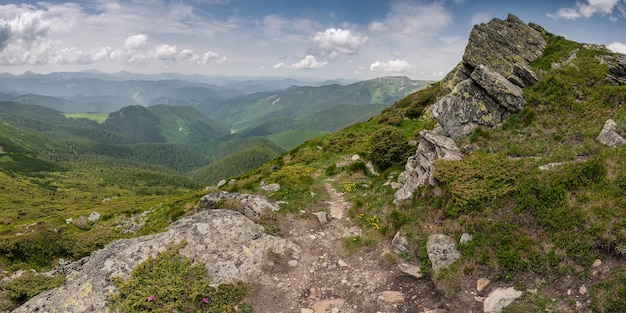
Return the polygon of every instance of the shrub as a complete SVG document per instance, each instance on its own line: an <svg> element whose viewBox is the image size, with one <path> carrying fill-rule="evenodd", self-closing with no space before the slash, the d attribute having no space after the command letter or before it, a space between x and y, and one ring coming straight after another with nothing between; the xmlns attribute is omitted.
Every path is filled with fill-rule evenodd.
<svg viewBox="0 0 626 313"><path fill-rule="evenodd" d="M65 283L65 277L60 275L56 276L48 276L40 275L32 271L27 271L20 277L6 282L2 284L2 288L8 293L9 298L17 304L21 304L25 302L29 299L44 291L57 287Z"/></svg>
<svg viewBox="0 0 626 313"><path fill-rule="evenodd" d="M406 161L412 149L404 138L401 131L393 127L383 127L373 134L370 141L370 159L379 169L384 170L396 164Z"/></svg>
<svg viewBox="0 0 626 313"><path fill-rule="evenodd" d="M171 245L156 258L152 257L135 267L132 271L132 278L125 280L119 277L114 278L114 283L120 291L111 297L109 304L113 312L235 312L236 305L242 300L246 292L246 286L241 282L234 284L222 284L216 287L211 287L212 279L202 264L193 265L191 259L179 255L179 250L184 244L180 245Z"/></svg>

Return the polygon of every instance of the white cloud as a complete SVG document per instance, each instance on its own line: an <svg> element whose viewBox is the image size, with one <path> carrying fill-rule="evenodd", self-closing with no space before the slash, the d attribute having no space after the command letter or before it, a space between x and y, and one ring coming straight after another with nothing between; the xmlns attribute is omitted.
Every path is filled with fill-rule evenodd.
<svg viewBox="0 0 626 313"><path fill-rule="evenodd" d="M483 12L479 12L475 14L474 15L470 21L470 25L476 25L489 22L492 18L492 17L489 13Z"/></svg>
<svg viewBox="0 0 626 313"><path fill-rule="evenodd" d="M429 4L424 4L401 0L392 2L390 11L382 23L386 27L393 32L412 37L425 37L434 36L445 27L452 23L452 18L450 14L441 2L437 2ZM377 25L375 28L382 29L381 25Z"/></svg>
<svg viewBox="0 0 626 313"><path fill-rule="evenodd" d="M376 61L370 65L370 71L375 72L390 72L399 73L406 72L412 68L412 67L407 61L399 59L395 59L397 60L392 60L385 62Z"/></svg>
<svg viewBox="0 0 626 313"><path fill-rule="evenodd" d="M273 69L284 69L289 68L289 66L283 62L282 62L275 64L273 67Z"/></svg>
<svg viewBox="0 0 626 313"><path fill-rule="evenodd" d="M337 52L347 54L353 54L357 52L357 50L367 42L368 37L357 34L354 34L349 30L330 28L322 32L318 32L313 36L311 37L311 41L321 48L333 52Z"/></svg>
<svg viewBox="0 0 626 313"><path fill-rule="evenodd" d="M589 18L595 14L599 14L604 16L609 15L610 20L616 20L615 16L611 15L618 4L621 0L588 0L585 2L576 2L575 7L573 8L562 8L557 11L558 12L546 14L553 19L568 19L573 20L584 17L585 18ZM618 11L621 11L620 7L617 7Z"/></svg>
<svg viewBox="0 0 626 313"><path fill-rule="evenodd" d="M608 49L614 52L625 54L626 54L626 44L624 43L618 42L614 42L608 45L607 46Z"/></svg>
<svg viewBox="0 0 626 313"><path fill-rule="evenodd" d="M133 35L128 37L125 41L123 46L127 49L137 49L143 47L147 45L147 42L148 36L144 34L136 34L138 35Z"/></svg>
<svg viewBox="0 0 626 313"><path fill-rule="evenodd" d="M306 55L300 62L292 64L291 67L295 69L316 69L324 67L328 63L326 62L321 62L317 61L316 57L312 55Z"/></svg>
<svg viewBox="0 0 626 313"><path fill-rule="evenodd" d="M212 51L207 51L204 55L202 64L217 64L222 63L226 61L226 57Z"/></svg>
<svg viewBox="0 0 626 313"><path fill-rule="evenodd" d="M176 46L166 45L168 44L164 44L157 46L154 51L155 55L155 58L159 60L171 60L175 58L177 50Z"/></svg>
<svg viewBox="0 0 626 313"><path fill-rule="evenodd" d="M388 28L383 22L377 21L373 21L375 22L370 23L369 28L370 31L375 32L383 32L388 30Z"/></svg>

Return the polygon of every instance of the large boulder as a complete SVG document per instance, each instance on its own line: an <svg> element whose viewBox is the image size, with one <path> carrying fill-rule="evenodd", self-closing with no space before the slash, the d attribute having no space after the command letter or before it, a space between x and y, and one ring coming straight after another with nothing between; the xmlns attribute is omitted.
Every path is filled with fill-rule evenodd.
<svg viewBox="0 0 626 313"><path fill-rule="evenodd" d="M67 281L64 285L37 295L14 311L15 313L28 312L106 312L106 302L108 294L117 290L111 280L112 277L128 277L135 266L165 250L169 243L187 242L185 247L180 250L181 255L189 257L198 263L204 264L208 272L214 279L215 284L239 280L248 281L261 272L262 266L267 262L268 250L280 255L297 258L301 248L289 241L265 234L261 226L252 222L240 213L228 210L207 210L181 219L171 224L166 232L137 238L118 240L95 252L90 256L68 265L65 269Z"/></svg>

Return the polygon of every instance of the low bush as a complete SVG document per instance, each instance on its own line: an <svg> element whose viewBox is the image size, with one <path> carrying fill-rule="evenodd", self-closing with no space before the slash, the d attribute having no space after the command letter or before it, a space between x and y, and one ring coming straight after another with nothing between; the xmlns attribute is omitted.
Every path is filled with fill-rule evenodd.
<svg viewBox="0 0 626 313"><path fill-rule="evenodd" d="M236 312L236 308L246 294L246 286L241 282L233 284L221 284L215 288L211 286L212 279L202 264L193 264L191 259L180 256L179 250L184 244L179 245L171 245L156 258L152 257L137 266L132 270L130 279L114 278L114 282L120 292L111 296L109 304L113 312Z"/></svg>

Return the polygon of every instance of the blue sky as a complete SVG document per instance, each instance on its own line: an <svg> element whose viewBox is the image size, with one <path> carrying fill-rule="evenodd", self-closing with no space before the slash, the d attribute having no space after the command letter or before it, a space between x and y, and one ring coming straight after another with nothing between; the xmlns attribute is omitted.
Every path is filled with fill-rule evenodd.
<svg viewBox="0 0 626 313"><path fill-rule="evenodd" d="M538 1L484 1L462 0L421 1L415 0L183 0L85 0L61 1L4 0L0 6L0 72L21 73L28 71L39 73L96 69L107 72L125 70L138 73L172 72L209 75L305 77L328 79L341 78L365 79L390 75L405 75L415 79L439 79L459 62L473 25L495 18L505 19L512 12L524 21L538 23L551 32L579 42L603 44L615 51L626 53L626 0Z"/></svg>

